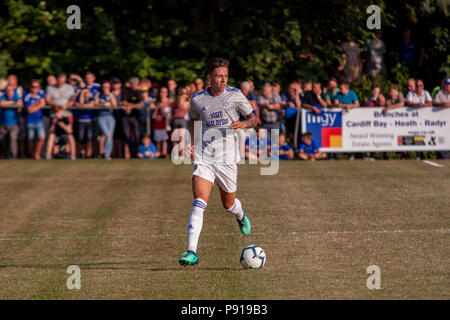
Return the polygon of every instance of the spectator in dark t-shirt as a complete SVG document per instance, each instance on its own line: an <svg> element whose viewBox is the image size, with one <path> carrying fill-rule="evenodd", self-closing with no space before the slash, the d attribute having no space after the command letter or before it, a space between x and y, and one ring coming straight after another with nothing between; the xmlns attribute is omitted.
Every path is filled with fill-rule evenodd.
<svg viewBox="0 0 450 320"><path fill-rule="evenodd" d="M312 86L312 90L308 91L305 92L302 102L304 108L312 110L316 113L321 113L323 109L327 106L327 102L325 100L322 96L322 92L320 83L316 82L314 82Z"/></svg>
<svg viewBox="0 0 450 320"><path fill-rule="evenodd" d="M139 89L139 79L135 77L129 79L130 87L124 88L123 95L123 100L125 103L125 107L122 111L121 118L121 124L124 136L126 140L125 147L125 158L129 159L137 144L139 140L139 116L140 112L139 110L142 105L140 97L141 95Z"/></svg>
<svg viewBox="0 0 450 320"><path fill-rule="evenodd" d="M54 149L55 145L58 149L57 154L61 146L65 146L66 143L69 142L70 148L70 156L72 160L76 160L76 152L75 141L73 135L73 117L71 113L65 110L60 106L54 106L54 114L52 115L49 136L47 143L47 152L46 159L51 159L55 148Z"/></svg>
<svg viewBox="0 0 450 320"><path fill-rule="evenodd" d="M425 52L422 46L418 41L411 39L411 32L409 29L405 29L402 34L403 39L397 44L396 53L396 59L410 68L410 69L413 74L418 70L416 69L421 67L423 62Z"/></svg>

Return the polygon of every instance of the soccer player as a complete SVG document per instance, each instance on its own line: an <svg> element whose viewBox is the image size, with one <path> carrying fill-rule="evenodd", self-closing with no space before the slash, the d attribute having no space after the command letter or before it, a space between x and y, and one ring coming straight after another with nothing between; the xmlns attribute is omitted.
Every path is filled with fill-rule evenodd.
<svg viewBox="0 0 450 320"><path fill-rule="evenodd" d="M191 151L194 155L194 168L192 182L194 200L190 214L188 229L188 250L184 252L179 260L180 265L198 265L197 246L203 223L203 213L206 208L213 184L217 182L220 192L223 207L235 216L241 232L247 236L251 230L250 221L244 212L241 202L236 197L238 172L236 163L240 160L238 149L237 138L235 134L236 130L256 127L257 120L252 107L239 89L227 86L229 63L225 58L212 58L207 64L207 77L210 87L191 96L191 119L190 123ZM201 119L201 145L193 145L198 138L194 136L194 123ZM241 114L245 118L245 121L238 121ZM216 136L219 131L223 137Z"/></svg>

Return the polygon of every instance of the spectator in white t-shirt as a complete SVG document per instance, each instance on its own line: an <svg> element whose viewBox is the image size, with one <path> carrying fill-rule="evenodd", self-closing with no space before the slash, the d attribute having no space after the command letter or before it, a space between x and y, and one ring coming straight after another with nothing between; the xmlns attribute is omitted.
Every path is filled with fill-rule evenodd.
<svg viewBox="0 0 450 320"><path fill-rule="evenodd" d="M450 107L450 78L445 78L443 88L436 93L433 103L434 106Z"/></svg>
<svg viewBox="0 0 450 320"><path fill-rule="evenodd" d="M424 84L422 80L418 79L417 81L416 79L416 87L415 91L409 91L406 97L406 105L412 107L423 107L432 106L432 99L430 93L426 90L424 88Z"/></svg>

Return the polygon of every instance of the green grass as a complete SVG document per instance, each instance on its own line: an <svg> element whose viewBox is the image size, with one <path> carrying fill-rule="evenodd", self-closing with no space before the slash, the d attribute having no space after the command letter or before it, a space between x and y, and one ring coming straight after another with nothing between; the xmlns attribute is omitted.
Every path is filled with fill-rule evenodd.
<svg viewBox="0 0 450 320"><path fill-rule="evenodd" d="M450 299L450 162L437 160L445 167L432 167L418 161L365 161L283 162L276 176L260 176L259 166L249 165L239 167L238 195L252 223L252 235L242 236L233 217L222 208L218 191L215 186L206 211L198 250L200 265L191 268L178 266L178 257L186 249L188 216L192 202L191 187L191 165L174 166L170 161L115 160L111 161L0 161L0 298L5 299L352 299L423 299ZM240 250L248 244L259 244L267 253L267 262L263 270L244 270L239 263ZM366 268L373 263L381 268L381 290L368 290L366 286ZM81 290L68 290L66 269L70 264L81 267Z"/></svg>

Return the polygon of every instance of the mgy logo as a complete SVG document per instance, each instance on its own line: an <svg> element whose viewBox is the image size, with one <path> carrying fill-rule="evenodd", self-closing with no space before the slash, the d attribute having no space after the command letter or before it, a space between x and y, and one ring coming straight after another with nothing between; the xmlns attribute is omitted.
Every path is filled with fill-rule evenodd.
<svg viewBox="0 0 450 320"><path fill-rule="evenodd" d="M314 123L321 124L321 125L326 127L330 126L334 126L336 118L337 118L337 113L333 112L324 112L321 114L317 114L307 113L307 123L309 124Z"/></svg>

